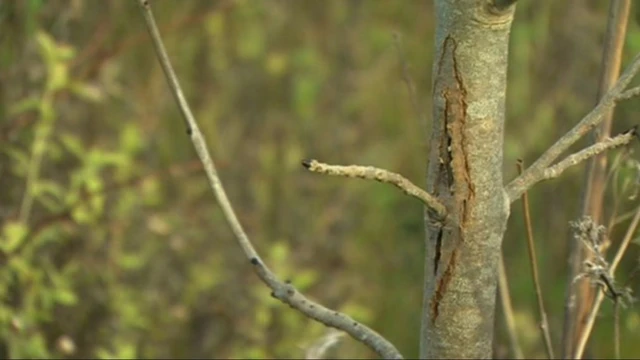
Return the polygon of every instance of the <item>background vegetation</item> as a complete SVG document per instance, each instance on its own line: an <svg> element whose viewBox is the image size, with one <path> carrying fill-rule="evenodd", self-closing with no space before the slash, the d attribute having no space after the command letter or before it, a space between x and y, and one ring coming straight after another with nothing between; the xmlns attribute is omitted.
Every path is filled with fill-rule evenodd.
<svg viewBox="0 0 640 360"><path fill-rule="evenodd" d="M24 0L0 2L0 357L130 358L135 357L300 357L328 330L280 304L255 277L228 229L211 193L167 87L135 1ZM434 24L432 1L190 1L155 2L154 8L163 36L192 108L203 129L238 214L269 265L313 298L369 324L396 344L406 356L417 356L423 270L423 211L420 203L385 185L308 174L299 164L304 157L335 163L373 165L399 172L421 185L425 176ZM516 176L516 158L529 163L595 105L608 2L576 0L568 1L520 1L512 31L504 171L506 181ZM579 216L584 165L530 191L541 273L554 343L559 344L562 328L570 222ZM503 247L516 314L518 332L528 357L545 357L535 318L535 299L526 253L521 206L514 205ZM626 228L629 212L638 206L635 155L618 150L609 156L623 160L609 183L605 217L617 221L610 236L615 244ZM636 303L621 312L622 356L639 355L640 314ZM608 303L597 323L590 350L593 357L613 356L613 311ZM638 99L617 107L614 134L637 124ZM363 346L345 336L330 356L373 357ZM630 21L624 59L640 52L640 28L635 18ZM616 279L623 284L638 266L639 248L633 245ZM497 319L496 356L510 356L501 315ZM404 65L416 88L418 111L414 108L403 77ZM638 292L638 276L628 284Z"/></svg>

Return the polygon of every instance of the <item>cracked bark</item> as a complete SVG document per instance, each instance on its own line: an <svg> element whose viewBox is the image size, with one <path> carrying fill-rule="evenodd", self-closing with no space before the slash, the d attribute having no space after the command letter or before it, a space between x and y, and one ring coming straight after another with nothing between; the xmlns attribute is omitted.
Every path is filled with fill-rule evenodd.
<svg viewBox="0 0 640 360"><path fill-rule="evenodd" d="M490 0L462 0L456 1L438 0L436 4L436 45L433 69L433 118L426 191L436 196L447 208L449 216L442 222L427 218L425 278L420 356L424 358L491 358L492 345L498 262L501 243L509 211L509 204L503 189L502 166L503 131L507 65L508 39L514 7L498 10Z"/></svg>

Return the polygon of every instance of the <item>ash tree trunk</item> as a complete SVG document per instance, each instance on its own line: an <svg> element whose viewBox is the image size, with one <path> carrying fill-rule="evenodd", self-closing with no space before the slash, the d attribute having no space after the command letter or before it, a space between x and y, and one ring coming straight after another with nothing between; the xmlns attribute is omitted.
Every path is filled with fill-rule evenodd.
<svg viewBox="0 0 640 360"><path fill-rule="evenodd" d="M432 213L426 213L426 242L425 279L420 354L421 358L491 358L492 351L497 275L501 244L509 212L509 200L505 193L502 173L504 120L509 34L515 6L487 0L436 0L436 36L433 66L433 102L432 123L427 180L427 191L436 196L447 208L447 218L440 219Z"/></svg>

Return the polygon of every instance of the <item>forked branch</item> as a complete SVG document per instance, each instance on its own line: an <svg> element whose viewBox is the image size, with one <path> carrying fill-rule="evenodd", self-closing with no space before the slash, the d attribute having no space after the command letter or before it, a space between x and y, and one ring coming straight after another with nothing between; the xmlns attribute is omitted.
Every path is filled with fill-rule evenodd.
<svg viewBox="0 0 640 360"><path fill-rule="evenodd" d="M369 166L347 165L349 166L331 165L319 162L315 160L305 160L302 164L310 171L328 175L359 178L369 180L373 180L394 185L405 193L420 200L442 220L446 215L446 209L444 205L433 196L414 184L403 176L384 169Z"/></svg>
<svg viewBox="0 0 640 360"><path fill-rule="evenodd" d="M213 161L210 155L204 138L193 116L169 59L154 18L148 0L138 0L143 15L161 65L166 76L172 93L175 97L186 124L188 133L199 157L203 164L208 180L217 200L223 211L226 220L233 232L237 241L242 248L258 276L272 291L272 296L291 306L305 315L328 326L343 330L358 341L366 345L383 358L402 359L401 354L389 341L373 330L357 322L348 316L324 307L307 299L290 283L280 281L261 259L241 225L224 190Z"/></svg>
<svg viewBox="0 0 640 360"><path fill-rule="evenodd" d="M545 170L563 153L570 147L602 121L607 112L615 106L616 102L626 99L634 95L640 94L640 90L636 88L626 91L625 90L633 78L640 69L640 53L633 60L631 64L620 77L613 88L603 97L595 108L588 114L573 128L563 136L544 153L527 169L522 174L512 181L506 187L507 193L511 202L517 200L523 193L536 183L543 179Z"/></svg>

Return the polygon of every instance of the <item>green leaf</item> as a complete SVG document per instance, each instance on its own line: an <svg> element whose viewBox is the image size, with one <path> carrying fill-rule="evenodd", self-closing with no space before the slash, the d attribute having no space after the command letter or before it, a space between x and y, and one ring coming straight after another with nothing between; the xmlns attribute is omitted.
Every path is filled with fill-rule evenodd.
<svg viewBox="0 0 640 360"><path fill-rule="evenodd" d="M278 241L273 244L270 250L270 259L275 263L281 263L286 262L289 255L289 248L287 244L281 241Z"/></svg>
<svg viewBox="0 0 640 360"><path fill-rule="evenodd" d="M16 221L9 221L4 224L3 229L3 235L1 241L2 250L6 253L9 254L16 250L24 241L26 239L29 232L27 227L23 223Z"/></svg>
<svg viewBox="0 0 640 360"><path fill-rule="evenodd" d="M248 23L243 29L236 44L237 48L238 56L240 59L249 60L255 59L264 53L265 47L265 33L262 27L256 24Z"/></svg>
<svg viewBox="0 0 640 360"><path fill-rule="evenodd" d="M122 269L127 270L136 270L141 268L145 265L145 261L140 255L136 254L123 254L116 259L118 263Z"/></svg>
<svg viewBox="0 0 640 360"><path fill-rule="evenodd" d="M81 224L88 224L92 222L93 221L93 217L87 206L83 204L79 204L78 206L74 207L74 208L71 213L72 217L72 218L76 223Z"/></svg>
<svg viewBox="0 0 640 360"><path fill-rule="evenodd" d="M91 102L96 103L100 103L104 98L104 94L100 87L94 85L78 82L72 82L69 87L72 93L77 96L81 99Z"/></svg>
<svg viewBox="0 0 640 360"><path fill-rule="evenodd" d="M144 147L143 138L138 126L132 123L126 123L123 127L120 133L120 145L123 150L130 154L136 154Z"/></svg>
<svg viewBox="0 0 640 360"><path fill-rule="evenodd" d="M11 147L4 149L6 154L12 159L11 163L12 167L12 171L13 171L15 175L23 177L27 174L29 166L29 156L27 152L18 148Z"/></svg>
<svg viewBox="0 0 640 360"><path fill-rule="evenodd" d="M40 179L34 183L33 189L32 189L34 196L38 197L41 196L49 195L53 196L56 200L62 200L64 197L64 189L58 184L52 181L44 179Z"/></svg>
<svg viewBox="0 0 640 360"><path fill-rule="evenodd" d="M306 290L311 286L315 284L318 278L317 272L310 270L302 270L304 271L297 272L295 276L294 282L296 286L302 291Z"/></svg>
<svg viewBox="0 0 640 360"><path fill-rule="evenodd" d="M77 136L68 134L60 134L60 140L65 148L72 154L79 158L79 159L83 159L86 155L86 150L80 139Z"/></svg>
<svg viewBox="0 0 640 360"><path fill-rule="evenodd" d="M33 270L31 265L27 261L24 257L16 256L11 257L8 263L8 269L13 272L19 279L23 279L28 277L32 274Z"/></svg>
<svg viewBox="0 0 640 360"><path fill-rule="evenodd" d="M70 289L66 288L58 288L54 293L54 298L56 302L62 305L66 305L68 306L77 304L77 297L74 292Z"/></svg>
<svg viewBox="0 0 640 360"><path fill-rule="evenodd" d="M55 92L68 87L69 85L69 71L67 64L58 62L49 67L49 75L47 87L49 91Z"/></svg>
<svg viewBox="0 0 640 360"><path fill-rule="evenodd" d="M37 111L39 108L41 100L40 98L33 96L22 100L10 107L9 112L9 116L15 116L23 113L29 111Z"/></svg>

